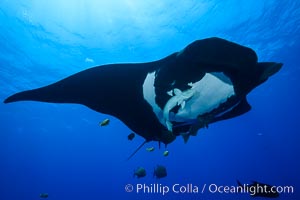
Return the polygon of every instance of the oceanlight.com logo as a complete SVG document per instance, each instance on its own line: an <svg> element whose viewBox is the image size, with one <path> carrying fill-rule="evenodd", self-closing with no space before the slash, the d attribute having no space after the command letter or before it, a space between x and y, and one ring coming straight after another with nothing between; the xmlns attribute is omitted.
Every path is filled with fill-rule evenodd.
<svg viewBox="0 0 300 200"><path fill-rule="evenodd" d="M293 194L294 192L294 186L274 186L270 188L258 185L250 186L250 188L248 184L244 184L239 186L227 186L223 185L211 184L196 185L191 183L183 184L176 183L172 185L166 185L157 183L149 184L142 183L140 184L129 184L125 185L125 191L129 193L133 192L139 194L158 194L165 195L170 193L179 194L202 194L206 193L219 194L228 194L247 193L252 196L260 195L264 194L267 195L272 193L276 193L278 194L282 193Z"/></svg>

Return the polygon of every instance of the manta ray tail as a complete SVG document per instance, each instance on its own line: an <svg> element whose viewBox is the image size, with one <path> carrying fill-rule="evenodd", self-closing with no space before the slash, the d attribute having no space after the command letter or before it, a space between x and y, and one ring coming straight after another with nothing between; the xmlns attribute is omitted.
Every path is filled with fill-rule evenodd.
<svg viewBox="0 0 300 200"><path fill-rule="evenodd" d="M129 160L142 148L148 141L146 139L132 154L126 159Z"/></svg>

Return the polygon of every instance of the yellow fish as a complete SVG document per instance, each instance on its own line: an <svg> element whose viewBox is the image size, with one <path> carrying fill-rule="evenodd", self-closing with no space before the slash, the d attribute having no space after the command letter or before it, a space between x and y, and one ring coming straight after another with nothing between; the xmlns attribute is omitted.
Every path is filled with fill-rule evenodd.
<svg viewBox="0 0 300 200"><path fill-rule="evenodd" d="M106 119L99 123L100 126L107 126L109 124L110 120L108 119Z"/></svg>
<svg viewBox="0 0 300 200"><path fill-rule="evenodd" d="M163 155L166 156L170 155L169 154L169 151L165 150L167 151L164 151Z"/></svg>
<svg viewBox="0 0 300 200"><path fill-rule="evenodd" d="M154 151L155 148L153 147L148 147L150 148L146 148L146 151L150 152Z"/></svg>

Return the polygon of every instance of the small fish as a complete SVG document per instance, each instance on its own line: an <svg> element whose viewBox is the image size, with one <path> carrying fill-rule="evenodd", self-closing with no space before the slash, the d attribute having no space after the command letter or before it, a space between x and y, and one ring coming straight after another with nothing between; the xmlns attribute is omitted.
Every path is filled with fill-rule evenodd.
<svg viewBox="0 0 300 200"><path fill-rule="evenodd" d="M107 126L109 124L110 120L108 119L104 119L103 121L98 124L101 126Z"/></svg>
<svg viewBox="0 0 300 200"><path fill-rule="evenodd" d="M242 188L246 189L250 191L250 188L254 188L256 189L255 191L257 192L250 192L250 195L253 197L260 197L271 198L275 198L279 197L279 193L275 190L276 191L271 190L274 189L275 186L269 185L264 183L260 183L254 180L252 184L241 184L239 180L237 180L238 186ZM264 188L262 189L257 189L259 188Z"/></svg>
<svg viewBox="0 0 300 200"><path fill-rule="evenodd" d="M138 167L134 172L134 176L138 177L136 178L141 178L146 176L146 170L142 167Z"/></svg>
<svg viewBox="0 0 300 200"><path fill-rule="evenodd" d="M165 157L169 155L169 151L167 150L163 152L163 154Z"/></svg>
<svg viewBox="0 0 300 200"><path fill-rule="evenodd" d="M167 176L167 171L165 167L161 165L157 165L157 166L154 170L153 176L157 178L158 179L163 178Z"/></svg>
<svg viewBox="0 0 300 200"><path fill-rule="evenodd" d="M48 198L49 194L48 196L48 193L41 193L40 196L40 198Z"/></svg>
<svg viewBox="0 0 300 200"><path fill-rule="evenodd" d="M149 147L145 149L147 150L146 151L150 152L154 151L155 148L153 147Z"/></svg>
<svg viewBox="0 0 300 200"><path fill-rule="evenodd" d="M128 135L128 140L130 140L130 141L134 139L135 135L136 134L132 133Z"/></svg>

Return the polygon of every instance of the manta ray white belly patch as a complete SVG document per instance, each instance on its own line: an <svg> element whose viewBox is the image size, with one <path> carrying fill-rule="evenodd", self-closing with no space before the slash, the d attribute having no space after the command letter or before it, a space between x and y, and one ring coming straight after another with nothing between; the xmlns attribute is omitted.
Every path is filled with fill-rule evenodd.
<svg viewBox="0 0 300 200"><path fill-rule="evenodd" d="M225 81L217 77L218 73L206 73L204 77L199 81L193 84L191 89L194 90L194 95L186 102L184 110L180 108L175 117L174 121L184 121L187 119L196 119L198 115L201 115L209 112L216 108L221 104L227 101L228 98L234 95L234 88L232 84L228 79ZM224 77L223 73L219 73Z"/></svg>
<svg viewBox="0 0 300 200"><path fill-rule="evenodd" d="M198 116L211 111L216 108L221 104L227 101L228 98L235 94L233 86L229 78L228 78L222 73L206 73L204 77L197 82L188 84L192 87L190 89L183 91L178 90L180 89L175 88L172 90L177 91L174 96L170 97L165 106L163 110L156 104L155 99L156 94L155 93L154 83L155 79L155 72L148 74L144 82L143 87L143 92L144 98L152 107L153 111L156 115L162 125L163 124L170 131L172 131L172 123L169 121L185 122L194 119ZM174 107L180 105L181 105L177 113L170 112Z"/></svg>
<svg viewBox="0 0 300 200"><path fill-rule="evenodd" d="M160 122L160 123L164 124L163 121L163 115L162 111L158 105L156 104L155 99L156 94L155 93L155 89L154 85L155 79L155 72L151 72L153 73L149 73L146 78L143 85L143 94L144 98L152 107L153 111L156 115Z"/></svg>

